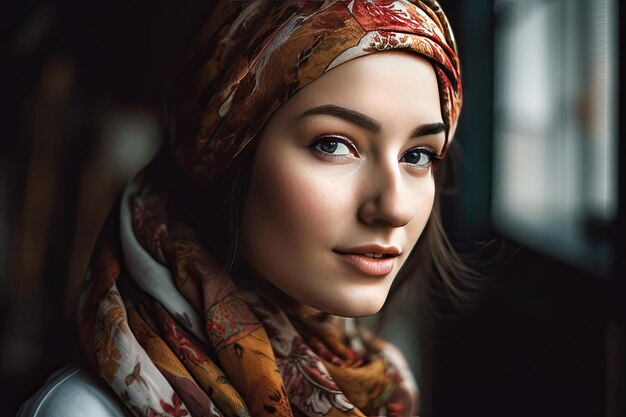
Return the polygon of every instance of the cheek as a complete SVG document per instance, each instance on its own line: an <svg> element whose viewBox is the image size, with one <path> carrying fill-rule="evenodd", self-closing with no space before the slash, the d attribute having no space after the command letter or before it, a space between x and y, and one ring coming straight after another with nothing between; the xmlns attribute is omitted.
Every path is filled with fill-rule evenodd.
<svg viewBox="0 0 626 417"><path fill-rule="evenodd" d="M412 219L407 232L409 240L415 245L422 233L431 215L434 202L435 192L435 185L432 177L428 180L425 179L417 188L417 195L420 195L415 201L414 217Z"/></svg>
<svg viewBox="0 0 626 417"><path fill-rule="evenodd" d="M296 155L269 155L259 154L253 174L245 207L243 225L244 237L252 258L256 258L255 253L282 248L288 249L290 254L297 256L298 251L306 251L309 257L321 245L332 245L333 234L339 225L338 219L345 219L351 209L351 197L349 188L342 181L342 177L333 172L332 168L321 169L318 162Z"/></svg>

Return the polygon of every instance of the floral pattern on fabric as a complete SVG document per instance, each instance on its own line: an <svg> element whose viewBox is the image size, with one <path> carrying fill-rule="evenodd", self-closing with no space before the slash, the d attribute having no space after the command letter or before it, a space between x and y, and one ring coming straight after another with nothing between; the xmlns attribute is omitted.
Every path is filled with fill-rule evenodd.
<svg viewBox="0 0 626 417"><path fill-rule="evenodd" d="M228 297L217 303L208 310L206 320L208 333L215 350L219 351L225 346L233 343L261 326L259 322L253 314L243 302L234 297Z"/></svg>
<svg viewBox="0 0 626 417"><path fill-rule="evenodd" d="M354 408L324 369L320 369L320 363L314 359L309 350L300 337L294 337L290 352L286 356L278 357L278 363L288 394L293 402L300 404L304 410L313 414L327 415L333 407L341 411L349 411Z"/></svg>

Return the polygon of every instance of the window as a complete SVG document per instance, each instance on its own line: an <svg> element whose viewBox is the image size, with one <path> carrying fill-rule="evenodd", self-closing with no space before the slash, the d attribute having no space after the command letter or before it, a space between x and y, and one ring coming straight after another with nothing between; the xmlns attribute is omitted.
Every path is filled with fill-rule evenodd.
<svg viewBox="0 0 626 417"><path fill-rule="evenodd" d="M494 175L493 214L496 227L521 243L569 263L593 270L600 276L607 272L613 255L607 237L616 215L617 197L617 145L616 141L617 71L616 23L617 5L615 0L500 0L495 2L496 28L495 36L494 137Z"/></svg>

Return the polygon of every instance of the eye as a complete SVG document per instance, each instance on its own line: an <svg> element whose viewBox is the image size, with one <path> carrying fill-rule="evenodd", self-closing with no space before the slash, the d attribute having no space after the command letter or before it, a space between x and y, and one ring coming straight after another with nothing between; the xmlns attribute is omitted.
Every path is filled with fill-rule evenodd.
<svg viewBox="0 0 626 417"><path fill-rule="evenodd" d="M433 149L424 147L420 147L411 149L402 155L400 161L420 167L427 167L431 165L433 161L437 159L437 154Z"/></svg>
<svg viewBox="0 0 626 417"><path fill-rule="evenodd" d="M325 136L317 139L310 147L326 155L341 157L352 155L356 153L353 143L347 138L336 136Z"/></svg>

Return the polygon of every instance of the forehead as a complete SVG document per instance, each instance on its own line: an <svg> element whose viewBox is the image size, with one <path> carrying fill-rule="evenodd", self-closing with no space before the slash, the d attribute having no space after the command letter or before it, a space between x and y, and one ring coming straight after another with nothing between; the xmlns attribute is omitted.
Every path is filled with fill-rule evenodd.
<svg viewBox="0 0 626 417"><path fill-rule="evenodd" d="M408 52L392 51L368 55L351 60L330 70L316 80L299 91L278 110L275 116L281 119L296 117L308 108L330 104L340 105L374 117L382 121L388 120L396 122L406 119L410 124L439 122L442 120L437 79L433 68L428 60Z"/></svg>

